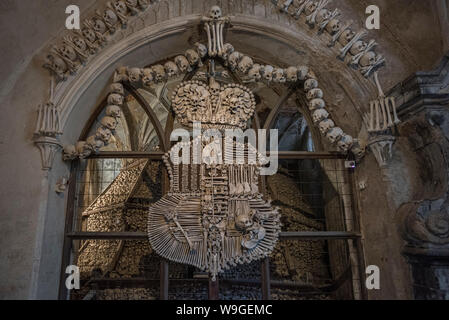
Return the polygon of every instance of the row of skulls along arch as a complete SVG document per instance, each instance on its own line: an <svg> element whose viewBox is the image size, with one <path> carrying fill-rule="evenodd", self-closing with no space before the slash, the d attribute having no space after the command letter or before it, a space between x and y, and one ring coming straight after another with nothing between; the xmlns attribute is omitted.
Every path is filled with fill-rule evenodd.
<svg viewBox="0 0 449 320"><path fill-rule="evenodd" d="M144 87L163 82L170 78L189 72L203 65L203 61L208 55L208 50L206 46L200 43L196 43L194 48L187 50L184 55L180 55L162 65L157 64L147 68L135 68L121 67L115 72L107 101L106 116L100 121L100 125L96 133L85 141L80 141L74 145L65 146L63 156L65 161L73 160L77 158L85 158L109 144L116 128L121 114L121 107L125 100L123 83L130 83L134 85L143 85ZM354 141L350 135L344 133L342 129L336 126L327 110L323 92L318 86L317 78L313 71L307 66L291 66L287 68L282 68L254 63L252 58L235 50L231 44L227 43L217 55L223 59L225 65L232 71L244 76L245 81L252 82L262 81L266 83L292 84L302 82L313 121L323 135L327 137L330 142L337 145L340 150L346 152L350 150Z"/></svg>

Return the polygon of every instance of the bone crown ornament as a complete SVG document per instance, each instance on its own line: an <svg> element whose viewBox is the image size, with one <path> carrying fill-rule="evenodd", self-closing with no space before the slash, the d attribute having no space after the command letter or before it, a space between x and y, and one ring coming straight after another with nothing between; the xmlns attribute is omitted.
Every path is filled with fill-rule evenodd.
<svg viewBox="0 0 449 320"><path fill-rule="evenodd" d="M180 84L175 90L172 99L172 107L179 120L183 125L191 127L194 122L201 122L203 127L208 128L228 129L237 128L246 129L248 120L253 116L255 110L256 104L253 93L245 86L233 83L222 86L215 82L213 87L199 81L188 81Z"/></svg>

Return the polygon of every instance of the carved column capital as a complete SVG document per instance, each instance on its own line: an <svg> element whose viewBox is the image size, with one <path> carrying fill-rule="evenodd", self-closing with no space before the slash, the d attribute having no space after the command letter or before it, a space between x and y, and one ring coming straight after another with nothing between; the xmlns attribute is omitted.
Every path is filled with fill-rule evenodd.
<svg viewBox="0 0 449 320"><path fill-rule="evenodd" d="M38 136L34 141L35 145L39 148L41 155L42 166L42 170L47 171L51 170L52 166L53 166L53 162L55 155L62 147L58 140L56 138L43 136Z"/></svg>

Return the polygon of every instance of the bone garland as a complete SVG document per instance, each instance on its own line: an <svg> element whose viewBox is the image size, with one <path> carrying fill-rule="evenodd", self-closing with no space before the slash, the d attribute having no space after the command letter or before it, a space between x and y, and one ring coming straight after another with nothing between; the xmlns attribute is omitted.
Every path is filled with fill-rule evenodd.
<svg viewBox="0 0 449 320"><path fill-rule="evenodd" d="M121 25L122 28L126 28L129 17L146 10L149 4L149 0L137 0L134 5L131 1L116 0L112 2L108 2L105 8L102 10L97 9L92 17L84 19L81 30L75 30L70 34L64 36L62 43L71 46L76 52L76 56L73 60L65 58L57 59L61 57L59 50L51 49L47 56L43 66L51 71L56 76L58 81L66 81L68 74L66 73L75 74L78 70L77 65L86 63L90 55L96 54L100 49L106 45L108 41L106 35L108 33L115 34L117 25ZM152 5L160 1L153 0ZM61 45L58 44L52 47L58 47Z"/></svg>

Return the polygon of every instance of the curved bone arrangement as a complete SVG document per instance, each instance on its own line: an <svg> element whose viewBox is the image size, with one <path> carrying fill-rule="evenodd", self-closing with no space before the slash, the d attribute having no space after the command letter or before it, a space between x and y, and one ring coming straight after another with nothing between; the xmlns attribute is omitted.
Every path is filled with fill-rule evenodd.
<svg viewBox="0 0 449 320"><path fill-rule="evenodd" d="M259 174L264 159L252 145L240 143L228 138L207 142L200 136L189 142L181 142L174 146L164 158L170 180L170 193L150 208L148 229L150 244L158 254L169 260L194 266L210 273L213 281L219 273L232 266L253 261L268 256L272 251L277 242L280 229L280 216L278 210L265 200L259 189ZM221 87L213 80L210 86L198 81L183 82L175 91L172 103L179 120L183 125L191 125L196 121L200 121L203 127L216 129L245 128L255 109L255 100L251 91L243 86L235 84L229 84ZM190 158L189 165L178 161L181 149L183 153L182 158L185 163L184 151L188 150ZM200 150L201 161L194 161L193 151Z"/></svg>

